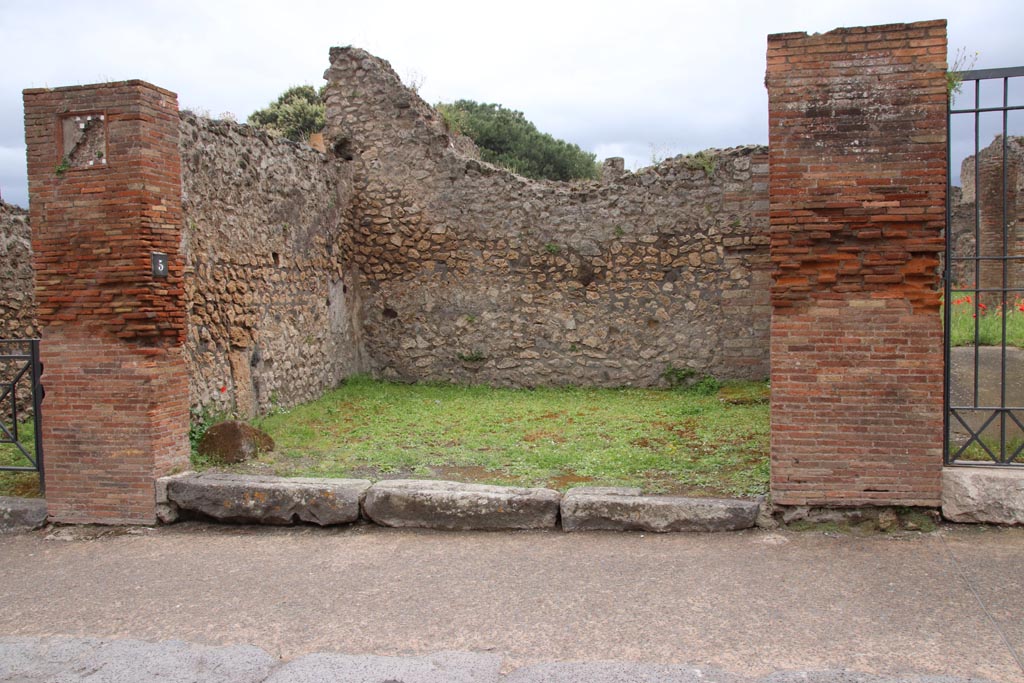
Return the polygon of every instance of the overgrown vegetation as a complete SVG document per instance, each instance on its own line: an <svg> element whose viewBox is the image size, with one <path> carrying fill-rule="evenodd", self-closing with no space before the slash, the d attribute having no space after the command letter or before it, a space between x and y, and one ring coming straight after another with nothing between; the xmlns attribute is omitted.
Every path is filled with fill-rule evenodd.
<svg viewBox="0 0 1024 683"><path fill-rule="evenodd" d="M978 300L976 293L962 291L953 292L950 340L952 346L971 346L976 344L976 332L978 345L1002 345L1003 328L1005 323L1007 346L1024 347L1024 297L1018 296L1008 300L1005 310L1001 302L991 305Z"/></svg>
<svg viewBox="0 0 1024 683"><path fill-rule="evenodd" d="M524 390L430 384L402 385L355 377L317 401L256 421L276 440L276 450L246 465L232 466L232 470L293 476L438 478L511 485L547 486L563 490L578 485L638 485L648 492L699 495L751 496L766 492L768 484L768 421L767 386L762 383L730 383L710 395L687 390L547 388Z"/></svg>
<svg viewBox="0 0 1024 683"><path fill-rule="evenodd" d="M452 103L439 103L435 106L451 132L468 136L479 148L483 160L506 168L529 178L554 180L593 179L600 175L595 154L586 152L576 145L541 132L520 112L495 104L480 103L470 100L459 100Z"/></svg>
<svg viewBox="0 0 1024 683"><path fill-rule="evenodd" d="M311 134L319 132L325 127L325 107L322 99L326 86L322 86L319 91L309 84L289 88L276 100L263 109L255 111L248 117L247 122L251 125L294 141L306 141Z"/></svg>
<svg viewBox="0 0 1024 683"><path fill-rule="evenodd" d="M0 496L31 497L39 497L41 493L39 487L39 475L35 472L20 472L0 471ZM31 466L31 464L19 450L12 444L0 444L0 466ZM19 424L18 428L20 440L32 456L35 457L34 438L34 421L30 419ZM4 422L7 429L12 430L12 425Z"/></svg>
<svg viewBox="0 0 1024 683"><path fill-rule="evenodd" d="M963 72L973 69L979 55L979 53L968 54L965 47L961 47L957 51L953 61L946 73L946 89L951 101L961 92L963 81Z"/></svg>
<svg viewBox="0 0 1024 683"><path fill-rule="evenodd" d="M686 162L689 168L702 170L708 178L712 177L717 167L717 159L713 156L705 151L701 151L688 157Z"/></svg>

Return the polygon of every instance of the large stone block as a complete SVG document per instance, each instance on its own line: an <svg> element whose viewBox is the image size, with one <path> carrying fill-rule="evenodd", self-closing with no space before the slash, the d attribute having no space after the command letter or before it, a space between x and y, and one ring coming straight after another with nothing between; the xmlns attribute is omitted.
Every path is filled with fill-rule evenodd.
<svg viewBox="0 0 1024 683"><path fill-rule="evenodd" d="M47 519L47 502L43 499L36 499L13 497L0 497L0 533L26 531L37 529L43 526Z"/></svg>
<svg viewBox="0 0 1024 683"><path fill-rule="evenodd" d="M942 516L948 520L955 522L1004 524L1009 525L1024 525L1024 468L947 467L943 471L942 504Z"/></svg>
<svg viewBox="0 0 1024 683"><path fill-rule="evenodd" d="M729 531L749 528L755 525L760 507L760 501L729 499L695 498L672 496L642 496L637 489L626 489L581 487L572 489L563 496L561 507L562 526L565 531L600 530L634 530L656 532L691 531Z"/></svg>
<svg viewBox="0 0 1024 683"><path fill-rule="evenodd" d="M396 480L380 482L371 487L366 495L363 508L366 516L377 524L394 527L413 527L449 530L543 529L556 527L561 495L552 489L503 487L443 481Z"/></svg>
<svg viewBox="0 0 1024 683"><path fill-rule="evenodd" d="M299 522L308 522L323 526L350 523L358 520L361 500L371 483L366 480L300 478L285 478L265 476L248 476L218 473L205 473L196 476L173 479L167 482L167 499L181 510L200 513L221 521L275 525L287 525Z"/></svg>

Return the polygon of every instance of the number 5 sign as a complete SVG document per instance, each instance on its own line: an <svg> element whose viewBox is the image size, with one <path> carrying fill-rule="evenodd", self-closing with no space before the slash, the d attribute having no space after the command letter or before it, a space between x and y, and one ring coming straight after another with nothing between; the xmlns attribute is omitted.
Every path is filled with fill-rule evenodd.
<svg viewBox="0 0 1024 683"><path fill-rule="evenodd" d="M166 253L156 252L152 252L151 255L152 277L157 278L166 278L168 275L168 258Z"/></svg>

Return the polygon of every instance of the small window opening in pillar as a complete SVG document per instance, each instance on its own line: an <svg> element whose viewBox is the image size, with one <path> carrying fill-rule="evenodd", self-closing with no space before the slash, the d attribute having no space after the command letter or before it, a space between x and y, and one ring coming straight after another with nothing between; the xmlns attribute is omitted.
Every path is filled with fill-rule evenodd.
<svg viewBox="0 0 1024 683"><path fill-rule="evenodd" d="M104 168L108 165L106 115L102 113L80 113L66 115L61 118L61 160L58 168L62 170L77 169Z"/></svg>
<svg viewBox="0 0 1024 683"><path fill-rule="evenodd" d="M278 252L272 252L272 259L274 267L280 267L280 256Z"/></svg>

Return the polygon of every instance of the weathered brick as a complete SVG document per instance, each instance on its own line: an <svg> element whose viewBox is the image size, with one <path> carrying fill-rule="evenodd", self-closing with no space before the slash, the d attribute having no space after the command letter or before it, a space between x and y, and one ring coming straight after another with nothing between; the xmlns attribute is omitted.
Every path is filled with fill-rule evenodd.
<svg viewBox="0 0 1024 683"><path fill-rule="evenodd" d="M946 181L944 52L920 49L945 43L944 21L840 30L817 36L786 34L769 37L767 80L769 95L771 257L775 267L772 288L772 491L775 502L785 505L938 505L942 462L942 337L939 313L939 259ZM905 118L880 115L903 109Z"/></svg>

